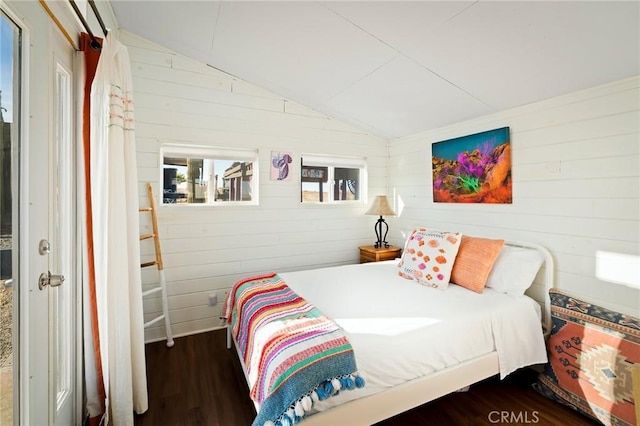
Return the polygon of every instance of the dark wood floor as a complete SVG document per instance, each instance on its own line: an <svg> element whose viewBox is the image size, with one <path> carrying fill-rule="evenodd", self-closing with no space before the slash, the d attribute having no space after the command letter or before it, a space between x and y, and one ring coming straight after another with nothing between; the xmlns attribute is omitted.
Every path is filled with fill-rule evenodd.
<svg viewBox="0 0 640 426"><path fill-rule="evenodd" d="M149 397L149 410L135 419L136 426L210 425L239 426L250 425L255 415L253 406L248 396L248 389L234 349L227 350L225 346L226 331L220 330L176 339L174 348L167 348L164 342L148 344L146 348ZM438 425L449 426L518 424L560 426L585 426L598 424L568 408L543 397L530 387L536 376L533 371L524 369L502 381L490 379L475 385L467 392L454 393L377 424L377 426Z"/></svg>

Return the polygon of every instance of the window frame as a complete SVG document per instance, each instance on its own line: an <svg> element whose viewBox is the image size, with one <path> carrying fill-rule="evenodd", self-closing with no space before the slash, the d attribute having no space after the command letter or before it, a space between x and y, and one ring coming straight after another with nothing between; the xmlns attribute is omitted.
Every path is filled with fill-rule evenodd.
<svg viewBox="0 0 640 426"><path fill-rule="evenodd" d="M259 149L245 148L234 148L173 143L165 143L161 145L159 153L159 159L160 163L159 172L159 193L157 197L160 206L172 206L169 208L183 207L187 206L210 207L216 207L229 206L238 207L259 206ZM251 189L251 200L247 201L211 201L204 203L164 203L164 180L165 156L191 158L216 161L218 160L241 161L247 162L251 159L252 166Z"/></svg>
<svg viewBox="0 0 640 426"><path fill-rule="evenodd" d="M363 204L367 202L368 179L367 161L366 157L343 156L335 155L308 154L302 154L300 160L300 182L299 191L300 203L304 205L328 205ZM304 201L303 196L303 186L302 173L308 168L324 169L327 174L327 181L329 200L324 201ZM350 168L359 170L359 199L353 200L336 200L334 197L335 173L335 168Z"/></svg>

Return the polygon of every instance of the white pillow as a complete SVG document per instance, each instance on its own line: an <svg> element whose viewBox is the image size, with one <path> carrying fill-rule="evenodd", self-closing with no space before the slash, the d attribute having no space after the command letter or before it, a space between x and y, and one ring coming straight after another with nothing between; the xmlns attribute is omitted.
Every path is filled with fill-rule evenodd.
<svg viewBox="0 0 640 426"><path fill-rule="evenodd" d="M494 289L496 291L518 296L523 294L531 285L544 261L544 257L538 250L505 245L500 252L487 279L486 287Z"/></svg>

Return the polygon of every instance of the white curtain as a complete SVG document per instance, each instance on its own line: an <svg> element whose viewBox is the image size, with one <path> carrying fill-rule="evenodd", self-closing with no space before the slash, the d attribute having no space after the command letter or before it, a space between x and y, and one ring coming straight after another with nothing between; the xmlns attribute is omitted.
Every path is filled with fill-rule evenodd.
<svg viewBox="0 0 640 426"><path fill-rule="evenodd" d="M138 187L133 109L131 68L127 49L109 33L104 42L91 90L91 195L93 203L93 227L97 312L105 396L106 424L121 425L133 425L133 412L142 413L148 409L140 263Z"/></svg>

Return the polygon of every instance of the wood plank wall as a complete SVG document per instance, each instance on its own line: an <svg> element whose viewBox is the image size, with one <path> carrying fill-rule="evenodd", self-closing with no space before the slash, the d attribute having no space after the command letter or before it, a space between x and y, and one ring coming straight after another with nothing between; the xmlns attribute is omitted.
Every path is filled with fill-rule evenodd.
<svg viewBox="0 0 640 426"><path fill-rule="evenodd" d="M475 235L536 242L549 248L555 260L557 287L608 307L637 316L640 309L640 294L638 290L604 281L596 277L596 251L602 251L640 256L640 77L634 77L438 129L390 141L390 195L395 195L395 205L403 211L400 217L390 220L391 242L401 245L405 235L415 226L427 226ZM504 126L510 126L512 155L513 203L509 205L473 205L433 203L431 168L431 143ZM538 287L533 293L539 300L542 296ZM635 269L636 280L640 271Z"/></svg>
<svg viewBox="0 0 640 426"><path fill-rule="evenodd" d="M378 138L123 31L119 37L129 49L134 80L140 202L146 206L144 184L149 180L157 192L160 178L159 148L163 142L260 149L260 207L161 207L159 215L172 322L175 335L186 335L218 327L221 304L230 286L241 276L273 270L284 271L358 262L357 245L371 243L373 218L363 215L368 205L314 206L299 204L299 180L282 183L268 180L269 155L273 149L294 152L293 176L298 176L300 153L366 156L368 162L369 196L388 193L402 215L389 219L391 243L402 246L406 234L415 226L431 226L476 235L537 242L551 249L556 265L557 287L619 311L637 314L640 298L637 290L603 281L595 276L597 250L640 256L640 78L631 78L392 141ZM470 205L434 204L431 189L431 143L504 126L510 126L512 150L513 205ZM145 319L153 318L160 310L159 298L145 300ZM162 325L146 330L147 342L164 337ZM142 273L145 288L158 282L157 274L153 270ZM216 293L220 302L215 308L207 305L209 293ZM150 257L153 251L143 243L143 256ZM149 221L141 217L142 232L149 228ZM540 287L531 293L541 300Z"/></svg>
<svg viewBox="0 0 640 426"><path fill-rule="evenodd" d="M152 182L157 195L160 182L160 146L164 143L259 149L260 205L240 207L220 206L160 206L158 215L173 333L178 336L192 334L220 326L218 318L226 292L240 277L271 271L286 271L359 262L357 246L372 243L375 218L364 215L368 203L341 205L300 205L300 155L306 153L367 157L369 198L387 192L388 144L386 140L373 136L207 66L174 53L122 30L119 38L128 48L131 61L134 87L140 202L142 207L148 205L144 184ZM294 155L293 178L289 183L269 180L269 163L271 150L291 151ZM145 321L155 317L161 310L160 299L148 297L144 302ZM146 288L158 284L158 274L152 267L143 272L143 284ZM152 341L164 338L164 326L160 325L146 329L146 341ZM143 261L152 257L152 243L142 242ZM141 233L150 232L150 221L141 216ZM207 305L210 292L217 294L219 303L213 307Z"/></svg>

